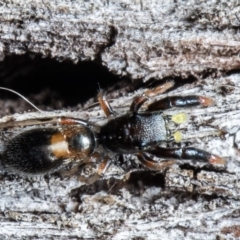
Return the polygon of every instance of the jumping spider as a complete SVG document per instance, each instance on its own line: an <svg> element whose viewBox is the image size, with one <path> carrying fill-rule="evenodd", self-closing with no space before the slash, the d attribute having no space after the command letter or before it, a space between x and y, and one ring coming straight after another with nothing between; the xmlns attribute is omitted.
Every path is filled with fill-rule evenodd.
<svg viewBox="0 0 240 240"><path fill-rule="evenodd" d="M61 127L43 128L37 128L23 132L16 136L6 143L3 153L2 161L6 169L15 173L26 174L45 174L57 170L63 165L66 160L75 160L80 163L74 168L70 170L70 174L76 173L80 164L86 163L90 163L97 158L99 165L97 172L87 179L86 183L91 183L95 181L105 173L111 162L111 156L115 154L134 154L138 158L142 165L150 169L157 170L168 167L175 162L173 159L189 159L207 162L211 164L225 164L225 160L220 157L199 149L191 147L181 148L164 148L159 145L170 141L181 142L181 134L177 131L173 133L166 126L170 122L177 124L183 123L186 119L186 114L181 113L170 116L164 114L164 110L174 107L183 107L202 106L207 107L212 104L212 99L201 96L181 96L167 97L154 102L149 105L145 111L140 111L141 107L149 98L165 92L173 86L174 82L168 82L164 84L146 92L134 99L128 112L116 118L112 109L103 92L99 93L98 98L100 105L109 120L105 125L99 126L80 119L64 117L47 119L45 122L58 123ZM25 120L14 124L15 125L35 125L34 121ZM170 159L165 161L155 161L151 156ZM98 146L102 147L103 151L99 153ZM45 123L43 118L39 123Z"/></svg>

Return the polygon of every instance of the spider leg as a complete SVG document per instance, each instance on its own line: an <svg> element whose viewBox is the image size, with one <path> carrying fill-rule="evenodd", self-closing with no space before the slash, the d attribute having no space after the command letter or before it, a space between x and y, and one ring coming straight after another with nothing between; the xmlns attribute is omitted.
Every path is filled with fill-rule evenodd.
<svg viewBox="0 0 240 240"><path fill-rule="evenodd" d="M131 103L130 110L132 113L137 113L141 107L148 99L149 98L143 95L140 96L137 96L133 101L133 102Z"/></svg>
<svg viewBox="0 0 240 240"><path fill-rule="evenodd" d="M168 82L164 84L150 90L148 90L140 96L136 97L132 103L130 107L130 111L134 113L137 113L143 104L145 102L151 97L161 94L165 92L169 89L174 85L174 84L173 80L172 82ZM98 100L100 105L104 112L107 117L112 116L114 115L114 111L112 109L110 104L107 100L105 95L103 91L100 91L98 95Z"/></svg>
<svg viewBox="0 0 240 240"><path fill-rule="evenodd" d="M98 95L98 100L101 107L107 117L112 116L114 115L114 111L112 109L110 104L107 100L105 95L103 91L101 90Z"/></svg>
<svg viewBox="0 0 240 240"><path fill-rule="evenodd" d="M187 148L169 148L155 147L145 151L147 152L161 158L165 158L184 159L188 160L201 161L208 162L211 164L219 164L224 165L226 160L216 155L214 155L206 151L191 147Z"/></svg>
<svg viewBox="0 0 240 240"><path fill-rule="evenodd" d="M179 96L167 97L154 102L148 106L147 110L150 111L163 110L168 109L174 107L189 107L201 105L207 107L213 104L213 100L204 96L198 96L192 95L190 96Z"/></svg>
<svg viewBox="0 0 240 240"><path fill-rule="evenodd" d="M133 101L130 107L130 111L134 113L137 113L141 107L144 103L145 102L151 97L153 97L157 95L161 94L165 92L172 87L173 87L174 83L173 81L171 82L167 82L164 84L149 90L148 90L141 95L136 97Z"/></svg>
<svg viewBox="0 0 240 240"><path fill-rule="evenodd" d="M95 173L87 177L80 176L79 179L79 180L84 182L89 185L90 184L92 184L98 180L102 177L103 177L103 176L111 164L111 160L110 157L106 156L102 162L100 164L97 169Z"/></svg>
<svg viewBox="0 0 240 240"><path fill-rule="evenodd" d="M160 162L156 161L151 158L146 154L142 152L141 152L137 154L136 155L141 163L146 167L152 170L160 170L164 168L168 167L175 163L175 161L173 160L162 161Z"/></svg>
<svg viewBox="0 0 240 240"><path fill-rule="evenodd" d="M104 158L104 159L99 165L95 172L91 175L86 177L86 176L81 175L77 178L81 181L87 184L92 184L103 176L111 164L111 160L108 156ZM91 156L92 157L87 158L80 162L70 170L64 170L60 172L60 174L62 177L75 175L80 173L78 172L85 166L93 165L96 161L92 159L99 157L99 153L96 153Z"/></svg>
<svg viewBox="0 0 240 240"><path fill-rule="evenodd" d="M97 170L97 174L102 177L110 166L111 164L111 158L108 156L106 156L99 166Z"/></svg>
<svg viewBox="0 0 240 240"><path fill-rule="evenodd" d="M68 126L66 125L82 125L84 127L89 128L94 131L97 132L99 132L100 128L99 126L92 123L91 124L88 122L84 120L76 118L66 117L62 117L58 118L56 122L59 123L64 126L64 125Z"/></svg>
<svg viewBox="0 0 240 240"><path fill-rule="evenodd" d="M44 124L51 123L72 124L81 124L86 126L89 124L85 121L80 119L75 118L57 117L52 117L50 118L43 118L31 119L16 121L11 120L7 122L0 123L0 128L14 127L17 126L27 126Z"/></svg>
<svg viewBox="0 0 240 240"><path fill-rule="evenodd" d="M64 170L60 171L61 178L62 177L68 177L74 175L76 175L79 171L79 169L82 164L83 163L80 163L78 164L72 168L68 170Z"/></svg>
<svg viewBox="0 0 240 240"><path fill-rule="evenodd" d="M89 125L88 122L81 119L73 118L64 117L60 117L58 120L59 123L65 125L69 125L80 124L84 126L88 126Z"/></svg>

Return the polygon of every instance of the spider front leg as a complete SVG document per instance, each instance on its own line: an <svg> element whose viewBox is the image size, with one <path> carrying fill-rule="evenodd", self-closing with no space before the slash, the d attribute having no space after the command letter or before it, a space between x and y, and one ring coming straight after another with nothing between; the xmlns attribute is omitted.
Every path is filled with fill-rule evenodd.
<svg viewBox="0 0 240 240"><path fill-rule="evenodd" d="M224 159L220 157L203 150L191 147L189 148L169 148L155 147L145 151L148 153L155 155L156 157L165 158L182 159L198 161L202 161L207 162L214 165L217 164L223 165L226 163Z"/></svg>
<svg viewBox="0 0 240 240"><path fill-rule="evenodd" d="M152 103L148 106L147 111L157 111L169 109L175 107L182 108L186 107L201 106L207 107L213 104L213 100L209 98L202 96L197 96L193 95L191 96L176 96L168 97L164 98ZM164 116L168 123L169 120L175 123L176 124L181 124L187 121L188 117L187 114L183 113L179 113L171 116ZM183 139L182 138L181 132L178 131L173 134L173 138L175 142L179 142Z"/></svg>
<svg viewBox="0 0 240 240"><path fill-rule="evenodd" d="M140 112L139 111L140 109L143 104L151 97L152 97L156 96L165 92L174 86L174 82L172 80L171 82L167 82L164 84L152 89L148 90L141 95L136 97L132 103L130 107L130 111L134 113Z"/></svg>
<svg viewBox="0 0 240 240"><path fill-rule="evenodd" d="M175 161L173 160L162 161L160 162L156 161L151 158L146 154L143 152L141 152L135 155L139 158L138 159L142 164L143 165L149 169L154 170L160 170L164 168L168 167L175 163Z"/></svg>
<svg viewBox="0 0 240 240"><path fill-rule="evenodd" d="M174 82L172 81L171 81L154 88L150 90L148 90L141 95L136 97L132 103L130 107L130 111L134 113L137 113L143 104L145 102L151 97L161 94L165 92L174 86ZM112 110L111 106L107 100L105 95L103 91L100 91L98 95L98 100L100 105L104 112L107 117L109 117L114 115L114 111Z"/></svg>
<svg viewBox="0 0 240 240"><path fill-rule="evenodd" d="M147 109L149 111L153 111L169 109L175 107L179 107L181 108L186 107L190 107L202 105L202 106L207 107L213 104L213 100L204 96L197 96L193 95L191 96L179 96L167 97L159 100L149 105Z"/></svg>

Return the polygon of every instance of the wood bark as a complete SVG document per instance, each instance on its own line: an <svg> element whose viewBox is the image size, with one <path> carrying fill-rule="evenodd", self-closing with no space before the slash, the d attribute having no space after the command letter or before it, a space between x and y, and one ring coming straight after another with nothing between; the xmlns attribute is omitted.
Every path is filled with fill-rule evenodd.
<svg viewBox="0 0 240 240"><path fill-rule="evenodd" d="M226 166L212 166L205 163L178 160L171 168L158 172L149 171L141 167L133 156L125 156L123 170L119 165L118 159L113 158L113 163L103 178L89 186L79 181L77 176L61 177L58 172L50 175L30 177L10 173L2 169L0 190L1 194L0 205L1 219L0 238L28 239L79 239L83 238L104 239L220 239L240 237L239 212L240 187L238 182L240 141L239 119L240 115L239 106L239 74L231 72L228 76L224 73L239 68L239 28L240 20L238 1L177 1L113 1L28 1L0 1L0 53L2 61L6 55L32 53L61 60L70 60L74 62L89 60L97 60L118 76L127 76L134 80L146 81L153 78L159 80L166 77L185 84L172 91L149 100L153 101L162 97L174 95L206 95L214 99L215 104L207 108L182 109L189 117L188 121L177 128L183 133L183 145L189 145L203 149L225 158L227 162ZM23 113L0 118L0 123L36 118L47 118L53 116L70 116L82 118L101 125L107 122L100 107L98 105L79 111L69 110ZM127 112L134 97L147 89L141 89L111 101L112 106L119 115ZM2 152L8 139L23 131L36 126L30 126L26 128L1 128L0 145ZM174 114L180 111L174 108L164 113ZM2 109L7 108L9 104L1 100Z"/></svg>
<svg viewBox="0 0 240 240"><path fill-rule="evenodd" d="M1 27L0 34L1 41L0 50L1 59L8 53L21 54L28 52L36 53L62 60L70 59L74 62L98 59L111 71L121 76L127 75L134 79L141 79L160 78L174 75L186 77L190 74L203 74L209 71L228 71L239 67L239 27L240 21L238 1L233 0L228 2L216 1L166 1L126 1L66 1L37 1L11 0L13 1L1 1L0 12Z"/></svg>

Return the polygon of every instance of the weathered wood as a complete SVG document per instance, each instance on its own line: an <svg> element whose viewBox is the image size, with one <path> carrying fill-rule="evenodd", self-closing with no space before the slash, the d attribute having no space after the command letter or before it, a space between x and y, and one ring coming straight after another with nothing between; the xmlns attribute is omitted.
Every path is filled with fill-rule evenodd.
<svg viewBox="0 0 240 240"><path fill-rule="evenodd" d="M43 56L64 60L69 59L74 62L86 60L98 60L110 70L120 76L129 76L132 80L181 76L182 78L192 75L205 78L158 97L169 95L185 95L190 94L207 95L215 99L215 105L208 108L183 109L189 116L189 122L178 127L184 135L183 146L188 141L190 145L209 151L224 157L227 161L226 168L208 166L202 162L196 164L191 161L179 161L171 168L159 173L150 172L141 168L130 175L126 183L121 180L126 177L126 171L118 167L116 159L103 179L90 186L83 185L75 176L62 178L57 174L41 177L32 177L13 175L1 170L0 199L1 222L0 233L1 238L28 239L36 238L73 239L86 238L105 239L209 239L239 237L240 228L239 221L239 186L238 182L239 166L239 127L240 117L239 106L240 94L239 75L222 76L224 72L239 68L239 27L240 21L238 1L219 2L215 1L169 1L165 3L161 1L60 1L15 0L0 2L0 55L2 59L9 54L39 53ZM99 106L80 111L66 111L18 114L0 119L3 122L13 117L15 121L23 119L56 115L65 115L83 118L101 125L106 120ZM134 96L143 93L144 89L113 100L112 105L118 114L126 112ZM4 150L4 145L9 138L26 129L0 129L0 150ZM127 170L138 169L138 163L130 156L126 156L125 162L131 165ZM8 103L0 101L1 113L8 107ZM173 114L180 111L173 109L167 114Z"/></svg>
<svg viewBox="0 0 240 240"><path fill-rule="evenodd" d="M3 1L0 7L0 55L2 60L7 53L22 54L28 52L39 53L46 57L49 56L60 60L71 59L73 62L98 59L111 71L121 76L127 75L134 79L141 79L160 78L174 75L186 77L190 75L202 75L210 71L226 71L238 68L240 63L239 54L240 37L238 29L240 24L239 6L238 1L233 0L225 2L213 1L134 1L80 1L69 1L65 0L57 1L46 0L42 1L10 0L12 1Z"/></svg>
<svg viewBox="0 0 240 240"><path fill-rule="evenodd" d="M206 94L215 100L215 104L208 108L180 109L189 115L188 122L179 126L179 130L183 132L183 146L187 140L191 145L217 154L225 158L227 162L226 168L209 166L204 163L179 160L175 165L165 171L157 173L138 168L136 160L130 156L126 156L125 162L129 165L128 170L138 170L129 175L129 179L125 182L122 180L127 172L117 166L115 158L111 167L107 172L104 178L89 186L78 181L76 176L62 178L55 174L43 177L31 177L12 175L7 175L2 170L0 190L1 198L0 203L2 215L0 236L10 236L16 238L48 238L52 236L56 239L72 238L133 239L138 237L145 239L214 239L218 236L227 237L239 236L238 212L240 207L239 200L239 185L238 181L239 167L238 141L239 125L239 74L219 78L217 82L212 78L201 80L181 87L157 98L173 95ZM2 117L1 123L11 120L18 121L25 119L42 118L58 115L65 115L83 118L101 125L106 121L102 111L98 105L84 111L57 111L16 114L10 117ZM127 96L114 99L111 104L118 114L126 112L129 107L134 96L141 93L146 89L141 89ZM1 149L4 149L4 145L8 138L27 129L17 128L1 130L0 142ZM175 109L166 111L167 114L173 114L180 111Z"/></svg>

